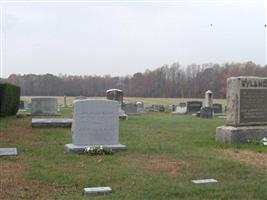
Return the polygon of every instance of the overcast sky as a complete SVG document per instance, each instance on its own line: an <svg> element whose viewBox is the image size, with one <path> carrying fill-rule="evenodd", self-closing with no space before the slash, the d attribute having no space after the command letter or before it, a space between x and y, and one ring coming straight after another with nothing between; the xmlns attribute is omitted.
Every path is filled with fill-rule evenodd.
<svg viewBox="0 0 267 200"><path fill-rule="evenodd" d="M2 6L3 32L2 54L3 58L3 76L8 77L11 73L22 74L34 73L39 74L50 73L54 74L89 75L104 75L109 74L113 76L132 74L138 71L142 72L148 69L154 69L163 65L178 62L183 65L194 63L200 64L212 62L216 63L253 61L262 65L266 64L266 36L267 28L264 27L266 23L266 4L264 0L238 1L201 1L188 3L184 2L154 3L134 2L120 3L43 3L37 2L33 3L15 3L7 0L3 0Z"/></svg>

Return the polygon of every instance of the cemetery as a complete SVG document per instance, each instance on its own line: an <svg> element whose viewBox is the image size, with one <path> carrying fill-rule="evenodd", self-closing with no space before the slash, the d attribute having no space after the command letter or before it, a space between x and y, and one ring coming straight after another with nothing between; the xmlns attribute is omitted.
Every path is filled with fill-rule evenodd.
<svg viewBox="0 0 267 200"><path fill-rule="evenodd" d="M32 103L32 115L26 115L17 119L12 108L10 114L0 117L0 136L1 186L0 199L86 199L90 198L119 199L265 199L267 194L266 188L267 182L267 115L266 78L237 77L228 79L227 100L212 99L212 91L207 90L203 99L133 98L123 97L123 92L117 89L107 90L107 96L102 98L52 97L21 97L24 101ZM224 105L227 105L226 119L216 117L216 113L222 114ZM145 106L151 108L151 112L140 115L132 113L138 113L138 109L144 111ZM127 115L127 120L120 120L120 111ZM16 100L17 104L14 108L18 111L20 102ZM165 109L169 105L176 105L169 110ZM127 104L125 100L129 102L139 102ZM199 113L199 117L195 117L195 113ZM59 111L57 105L62 105Z"/></svg>

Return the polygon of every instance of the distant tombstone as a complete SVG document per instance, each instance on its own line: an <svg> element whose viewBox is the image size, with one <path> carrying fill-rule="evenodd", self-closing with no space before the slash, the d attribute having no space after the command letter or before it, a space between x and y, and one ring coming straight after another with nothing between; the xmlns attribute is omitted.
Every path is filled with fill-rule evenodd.
<svg viewBox="0 0 267 200"><path fill-rule="evenodd" d="M26 101L20 100L20 102L19 109L22 110L27 110L28 108L28 103Z"/></svg>
<svg viewBox="0 0 267 200"><path fill-rule="evenodd" d="M212 118L213 116L213 109L210 107L202 107L200 111L200 117L203 118Z"/></svg>
<svg viewBox="0 0 267 200"><path fill-rule="evenodd" d="M178 106L182 107L186 107L187 105L187 104L182 102L178 104L180 105Z"/></svg>
<svg viewBox="0 0 267 200"><path fill-rule="evenodd" d="M155 112L159 112L159 105L153 104L152 107L153 111Z"/></svg>
<svg viewBox="0 0 267 200"><path fill-rule="evenodd" d="M123 105L123 109L127 115L134 115L139 114L138 111L137 105L134 103L128 103Z"/></svg>
<svg viewBox="0 0 267 200"><path fill-rule="evenodd" d="M58 115L58 103L56 98L50 97L40 97L38 98L33 98L31 99L32 109L32 115Z"/></svg>
<svg viewBox="0 0 267 200"><path fill-rule="evenodd" d="M176 108L174 112L171 113L173 114L186 114L187 113L187 109L186 106L176 106Z"/></svg>
<svg viewBox="0 0 267 200"><path fill-rule="evenodd" d="M74 104L73 120L72 127L72 144L66 144L65 147L67 152L78 153L83 153L85 148L89 147L102 146L105 148L110 148L114 150L121 150L126 148L126 146L119 143L119 103L115 101L105 100L93 100L89 99L87 100L75 101Z"/></svg>
<svg viewBox="0 0 267 200"><path fill-rule="evenodd" d="M68 97L64 96L64 108L67 108L67 98Z"/></svg>
<svg viewBox="0 0 267 200"><path fill-rule="evenodd" d="M106 91L106 97L109 101L110 100L118 101L121 107L123 106L123 91L118 89L110 89Z"/></svg>
<svg viewBox="0 0 267 200"><path fill-rule="evenodd" d="M223 109L222 104L213 104L213 111L216 115L217 114L223 113Z"/></svg>
<svg viewBox="0 0 267 200"><path fill-rule="evenodd" d="M137 110L138 113L143 114L145 113L144 103L142 102L136 102Z"/></svg>
<svg viewBox="0 0 267 200"><path fill-rule="evenodd" d="M226 122L226 126L217 127L216 132L216 141L224 143L244 143L250 140L256 141L260 141L262 138L267 137L267 78L253 77L233 77L228 79L227 80L227 105Z"/></svg>
<svg viewBox="0 0 267 200"><path fill-rule="evenodd" d="M159 105L159 112L165 112L165 108L164 105Z"/></svg>
<svg viewBox="0 0 267 200"><path fill-rule="evenodd" d="M205 92L205 107L209 107L212 108L213 102L213 93L209 90Z"/></svg>
<svg viewBox="0 0 267 200"><path fill-rule="evenodd" d="M199 112L202 106L202 101L190 101L188 102L187 103L187 113L195 113Z"/></svg>

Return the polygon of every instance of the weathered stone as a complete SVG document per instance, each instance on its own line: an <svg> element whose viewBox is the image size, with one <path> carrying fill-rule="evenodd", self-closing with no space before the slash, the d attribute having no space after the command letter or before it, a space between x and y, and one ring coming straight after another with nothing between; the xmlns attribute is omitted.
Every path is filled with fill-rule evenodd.
<svg viewBox="0 0 267 200"><path fill-rule="evenodd" d="M64 108L67 108L67 98L68 97L64 96Z"/></svg>
<svg viewBox="0 0 267 200"><path fill-rule="evenodd" d="M202 107L200 111L200 117L203 118L212 118L213 116L213 109L210 107Z"/></svg>
<svg viewBox="0 0 267 200"><path fill-rule="evenodd" d="M16 156L17 154L17 149L15 148L0 148L0 156Z"/></svg>
<svg viewBox="0 0 267 200"><path fill-rule="evenodd" d="M106 91L106 97L109 101L110 100L118 101L121 108L123 107L123 91L119 89L110 89Z"/></svg>
<svg viewBox="0 0 267 200"><path fill-rule="evenodd" d="M232 77L227 80L227 112L226 125L235 126L258 125L267 125L267 78L251 77Z"/></svg>
<svg viewBox="0 0 267 200"><path fill-rule="evenodd" d="M174 112L171 113L173 114L186 114L187 112L187 107L183 106L176 106L176 108Z"/></svg>
<svg viewBox="0 0 267 200"><path fill-rule="evenodd" d="M115 101L107 100L91 100L90 99L86 100L74 101L74 108L72 130L72 143L65 146L67 152L74 152L78 149L93 146L110 146L116 148L120 148L125 149L127 146L119 144L119 103Z"/></svg>
<svg viewBox="0 0 267 200"><path fill-rule="evenodd" d="M134 103L128 103L123 105L123 109L127 115L137 115L141 113L138 113L137 106L135 103Z"/></svg>
<svg viewBox="0 0 267 200"><path fill-rule="evenodd" d="M199 112L202 106L202 101L190 101L188 102L187 103L187 113L191 113L189 114Z"/></svg>
<svg viewBox="0 0 267 200"><path fill-rule="evenodd" d="M25 110L25 112L28 108L28 103L26 101L20 100L19 110Z"/></svg>
<svg viewBox="0 0 267 200"><path fill-rule="evenodd" d="M62 127L66 128L71 127L72 121L72 119L55 118L46 118L48 119L43 118L37 119L38 118L33 118L32 121L32 127L49 127L53 128L58 127Z"/></svg>
<svg viewBox="0 0 267 200"><path fill-rule="evenodd" d="M90 187L88 188L84 188L83 194L86 195L93 196L104 195L112 192L112 189L109 187Z"/></svg>
<svg viewBox="0 0 267 200"><path fill-rule="evenodd" d="M263 139L261 138L267 137L267 126L242 126L238 127L228 126L221 126L216 128L216 141L222 143L228 144L241 143L246 143L250 141L259 141Z"/></svg>
<svg viewBox="0 0 267 200"><path fill-rule="evenodd" d="M32 115L58 115L58 106L57 99L52 97L41 97L39 98L33 98L31 99L32 103Z"/></svg>
<svg viewBox="0 0 267 200"><path fill-rule="evenodd" d="M209 90L205 92L205 107L212 107L213 103L213 93Z"/></svg>
<svg viewBox="0 0 267 200"><path fill-rule="evenodd" d="M267 78L255 77L232 77L227 80L227 101L226 126L217 127L216 132L216 141L223 143L245 143L249 141L260 141L262 138L267 137Z"/></svg>

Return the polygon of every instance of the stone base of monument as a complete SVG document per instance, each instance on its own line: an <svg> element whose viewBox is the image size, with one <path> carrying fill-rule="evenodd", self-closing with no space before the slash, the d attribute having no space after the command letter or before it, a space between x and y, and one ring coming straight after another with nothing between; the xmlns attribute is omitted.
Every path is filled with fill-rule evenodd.
<svg viewBox="0 0 267 200"><path fill-rule="evenodd" d="M250 141L259 141L263 139L265 137L267 137L267 126L244 126L240 127L226 126L221 126L216 128L216 141L221 143L230 144L242 143L246 143Z"/></svg>
<svg viewBox="0 0 267 200"><path fill-rule="evenodd" d="M49 127L53 128L60 127L66 128L71 127L72 123L72 119L55 118L33 118L32 121L32 127Z"/></svg>
<svg viewBox="0 0 267 200"><path fill-rule="evenodd" d="M70 144L66 144L65 147L65 152L68 153L82 154L85 153L85 148L91 147L102 146L104 148L108 149L112 149L114 151L119 151L126 150L126 145L119 144L111 145L80 145Z"/></svg>

